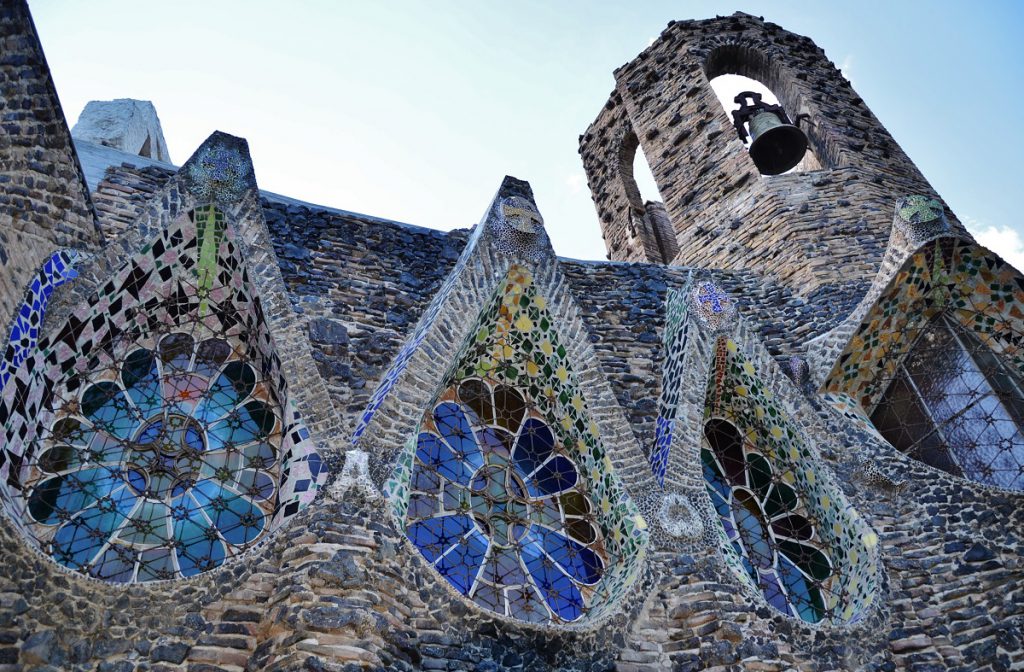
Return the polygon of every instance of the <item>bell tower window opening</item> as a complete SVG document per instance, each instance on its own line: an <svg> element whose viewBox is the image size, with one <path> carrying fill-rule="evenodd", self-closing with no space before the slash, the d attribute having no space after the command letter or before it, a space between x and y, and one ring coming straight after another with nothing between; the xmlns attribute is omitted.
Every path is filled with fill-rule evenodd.
<svg viewBox="0 0 1024 672"><path fill-rule="evenodd" d="M650 165L635 133L629 131L623 137L619 155L619 171L629 205L629 217L636 234L649 236L659 262L669 264L679 252L678 242ZM645 194L654 197L646 199Z"/></svg>
<svg viewBox="0 0 1024 672"><path fill-rule="evenodd" d="M710 84L732 126L735 112L741 109L741 103L737 98L740 94L749 92L760 96L760 101L767 106L779 106L788 117L789 125L783 125L781 118L777 124L769 117L763 117L750 128L750 122L744 124L746 136L742 141L761 172L766 175L795 173L822 169L822 165L816 155L811 143L805 137L802 142L806 150L794 164L782 170L767 169L755 155L760 151L764 156L766 148L777 146L765 132L778 136L788 141L799 142L799 136L803 136L806 125L805 117L797 118L798 110L787 108L769 87L756 79L739 74L727 73L710 78ZM758 148L752 149L759 136L763 136ZM781 147L790 148L790 144L783 142ZM775 154L770 149L766 154ZM765 121L770 125L765 127Z"/></svg>
<svg viewBox="0 0 1024 672"><path fill-rule="evenodd" d="M931 321L921 332L908 354L897 368L892 380L872 414L872 421L883 436L898 449L942 470L987 484L1024 491L1024 385L1019 376L970 330L964 328L949 314L943 313Z"/></svg>

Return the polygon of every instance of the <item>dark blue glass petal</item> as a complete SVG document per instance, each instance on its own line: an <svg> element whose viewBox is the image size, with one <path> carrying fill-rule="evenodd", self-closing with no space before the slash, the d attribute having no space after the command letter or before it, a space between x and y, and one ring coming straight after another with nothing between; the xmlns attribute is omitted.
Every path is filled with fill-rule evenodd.
<svg viewBox="0 0 1024 672"><path fill-rule="evenodd" d="M477 577L487 551L488 545L487 538L477 530L473 529L458 543L437 561L436 566L440 573L463 594L469 594Z"/></svg>
<svg viewBox="0 0 1024 672"><path fill-rule="evenodd" d="M43 481L36 485L28 498L28 510L33 519L44 524L55 524L60 521L62 512L67 517L92 505L99 499L124 484L118 469L107 467L98 467L57 476Z"/></svg>
<svg viewBox="0 0 1024 672"><path fill-rule="evenodd" d="M554 562L543 553L539 541L532 539L529 534L524 540L521 554L525 564L536 587L551 610L559 617L567 621L573 621L582 616L584 608L582 595L579 589Z"/></svg>
<svg viewBox="0 0 1024 672"><path fill-rule="evenodd" d="M450 402L443 402L435 408L433 415L438 432L451 448L457 458L474 465L482 465L482 458L466 412L457 404Z"/></svg>
<svg viewBox="0 0 1024 672"><path fill-rule="evenodd" d="M436 470L439 475L451 481L467 487L474 471L463 461L458 459L454 452L440 438L433 434L425 432L419 435L417 446L417 457L425 465Z"/></svg>
<svg viewBox="0 0 1024 672"><path fill-rule="evenodd" d="M116 489L74 518L62 524L54 535L51 547L51 554L59 563L72 568L79 569L87 565L124 521L126 516L136 504L137 498L123 483L120 488Z"/></svg>
<svg viewBox="0 0 1024 672"><path fill-rule="evenodd" d="M407 530L407 536L421 552L429 562L433 563L462 538L474 526L470 516L459 514L419 521L409 526Z"/></svg>
<svg viewBox="0 0 1024 672"><path fill-rule="evenodd" d="M595 584L600 580L604 570L604 563L600 556L593 551L579 543L552 530L536 525L531 525L530 536L537 540L546 553L554 560L563 571L578 582L589 585Z"/></svg>
<svg viewBox="0 0 1024 672"><path fill-rule="evenodd" d="M146 420L163 408L164 403L156 359L150 351L145 349L138 349L129 354L122 365L121 376L122 381L129 396L135 404L142 418Z"/></svg>
<svg viewBox="0 0 1024 672"><path fill-rule="evenodd" d="M83 414L95 426L120 439L130 440L138 427L139 422L122 390L116 383L108 381L102 381L86 389L82 396L81 407Z"/></svg>
<svg viewBox="0 0 1024 672"><path fill-rule="evenodd" d="M819 589L808 581L804 575L784 556L780 555L778 564L782 580L789 595L789 601L802 619L809 622L817 622L823 617L824 613L823 603Z"/></svg>
<svg viewBox="0 0 1024 672"><path fill-rule="evenodd" d="M526 484L530 495L534 497L540 497L557 494L575 486L578 481L578 475L575 465L564 456L558 455L544 463L532 476L526 478Z"/></svg>
<svg viewBox="0 0 1024 672"><path fill-rule="evenodd" d="M555 443L555 439L550 429L542 422L535 418L531 418L523 424L512 455L513 461L524 476L530 474L540 466L552 453Z"/></svg>
<svg viewBox="0 0 1024 672"><path fill-rule="evenodd" d="M216 530L212 529L201 514L202 506L188 494L173 498L172 515L174 522L175 551L182 576L192 576L220 565L223 561L226 553L224 545L220 540Z"/></svg>
<svg viewBox="0 0 1024 672"><path fill-rule="evenodd" d="M265 517L261 510L247 499L223 487L216 480L208 479L197 482L192 492L193 497L204 509L206 516L212 521L213 525L227 542L236 545L242 545L255 539L263 530Z"/></svg>

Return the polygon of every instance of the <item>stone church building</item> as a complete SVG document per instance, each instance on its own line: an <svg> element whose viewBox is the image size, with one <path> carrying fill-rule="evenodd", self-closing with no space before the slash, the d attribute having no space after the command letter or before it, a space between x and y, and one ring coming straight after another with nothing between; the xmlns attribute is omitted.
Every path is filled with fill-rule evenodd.
<svg viewBox="0 0 1024 672"><path fill-rule="evenodd" d="M153 105L136 101L92 102L70 130L24 0L0 1L0 308L7 341L0 364L0 671L494 670L1024 670L1024 276L975 242L823 52L810 40L749 14L670 24L646 50L615 72L615 88L578 144L610 261L585 263L556 257L528 183L506 176L473 229L439 232L261 192L245 140L215 131L179 168L172 165ZM779 105L741 94L730 120L708 82L727 72L757 79L776 94ZM638 147L647 156L663 202L643 202L631 173Z"/></svg>

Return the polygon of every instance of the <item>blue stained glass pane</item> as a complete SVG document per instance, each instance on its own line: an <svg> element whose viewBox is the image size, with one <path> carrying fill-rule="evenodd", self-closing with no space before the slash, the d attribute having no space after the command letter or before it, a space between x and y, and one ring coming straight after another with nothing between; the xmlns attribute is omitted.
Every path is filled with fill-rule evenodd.
<svg viewBox="0 0 1024 672"><path fill-rule="evenodd" d="M192 576L217 566L223 562L225 555L225 549L215 530L211 529L200 513L201 507L190 495L187 494L174 498L174 533L177 544L175 550L181 574L185 576Z"/></svg>
<svg viewBox="0 0 1024 672"><path fill-rule="evenodd" d="M538 542L527 537L529 541L523 545L522 556L526 566L537 588L551 610L562 619L569 621L575 620L582 615L584 606L582 596L577 586L559 569L557 565L544 555Z"/></svg>
<svg viewBox="0 0 1024 672"><path fill-rule="evenodd" d="M203 402L199 404L194 414L196 418L203 422L211 422L220 418L237 406L239 402L249 395L255 386L255 374L249 366L240 362L234 361L226 365L224 370L210 386Z"/></svg>
<svg viewBox="0 0 1024 672"><path fill-rule="evenodd" d="M417 456L422 463L437 470L438 474L451 481L467 487L471 479L472 472L463 461L458 459L452 450L438 437L430 433L421 433L418 438L417 449Z"/></svg>
<svg viewBox="0 0 1024 672"><path fill-rule="evenodd" d="M45 480L36 486L29 497L28 506L30 515L39 522L45 524L56 524L60 519L61 512L72 515L93 504L97 500L124 483L117 469L98 467L58 476Z"/></svg>
<svg viewBox="0 0 1024 672"><path fill-rule="evenodd" d="M240 446L264 439L273 431L274 416L272 412L262 401L253 400L240 407L233 413L221 420L212 424L207 431L210 450L216 450L229 445L234 446Z"/></svg>
<svg viewBox="0 0 1024 672"><path fill-rule="evenodd" d="M457 403L445 402L438 405L435 409L433 415L438 431L459 459L466 461L472 464L482 464L482 458L467 416Z"/></svg>
<svg viewBox="0 0 1024 672"><path fill-rule="evenodd" d="M474 526L469 516L460 514L435 518L431 518L416 522L408 527L407 535L429 562L433 563Z"/></svg>
<svg viewBox="0 0 1024 672"><path fill-rule="evenodd" d="M806 578L785 556L779 555L779 561L778 565L782 580L789 594L789 601L796 610L801 619L810 622L817 622L823 617L823 611L820 591L809 583Z"/></svg>
<svg viewBox="0 0 1024 672"><path fill-rule="evenodd" d="M91 386L83 393L81 405L83 414L96 426L121 439L127 440L131 438L139 424L137 419L130 408L129 403L121 389L114 382L104 381Z"/></svg>
<svg viewBox="0 0 1024 672"><path fill-rule="evenodd" d="M135 404L143 418L148 418L162 409L164 402L160 387L160 379L156 364L155 357L147 350L141 349L128 354L122 366L121 379L129 396Z"/></svg>
<svg viewBox="0 0 1024 672"><path fill-rule="evenodd" d="M578 481L578 475L575 465L567 458L559 455L547 461L530 477L526 478L526 485L531 496L536 497L558 494L576 485Z"/></svg>
<svg viewBox="0 0 1024 672"><path fill-rule="evenodd" d="M513 459L523 474L530 474L551 455L556 441L551 431L544 423L532 417L526 421L523 425L513 453Z"/></svg>
<svg viewBox="0 0 1024 672"><path fill-rule="evenodd" d="M785 613L789 613L788 601L786 596L779 584L774 572L765 572L759 575L759 585L766 600L775 608Z"/></svg>
<svg viewBox="0 0 1024 672"><path fill-rule="evenodd" d="M89 572L93 576L108 581L121 583L130 582L134 574L135 560L135 552L120 544L112 544L95 561Z"/></svg>
<svg viewBox="0 0 1024 672"><path fill-rule="evenodd" d="M463 594L467 594L471 591L487 551L488 541L480 532L474 529L465 536L437 561L436 567L445 578Z"/></svg>
<svg viewBox="0 0 1024 672"><path fill-rule="evenodd" d="M58 562L72 568L81 568L91 560L124 521L127 514L135 505L137 497L123 486L112 492L76 517L60 526L53 537L51 553Z"/></svg>
<svg viewBox="0 0 1024 672"><path fill-rule="evenodd" d="M596 584L600 579L604 570L604 564L600 556L581 544L554 531L537 525L532 525L530 531L531 537L539 542L541 546L563 571L577 581L589 585Z"/></svg>
<svg viewBox="0 0 1024 672"><path fill-rule="evenodd" d="M167 523L170 512L169 508L162 502L150 500L143 500L139 506L132 514L128 523L118 536L127 543L140 544L160 544L168 537L168 528Z"/></svg>
<svg viewBox="0 0 1024 672"><path fill-rule="evenodd" d="M261 511L249 500L224 488L214 480L202 480L197 482L192 492L193 498L203 506L207 516L226 541L235 545L241 545L253 540L262 532L265 517Z"/></svg>

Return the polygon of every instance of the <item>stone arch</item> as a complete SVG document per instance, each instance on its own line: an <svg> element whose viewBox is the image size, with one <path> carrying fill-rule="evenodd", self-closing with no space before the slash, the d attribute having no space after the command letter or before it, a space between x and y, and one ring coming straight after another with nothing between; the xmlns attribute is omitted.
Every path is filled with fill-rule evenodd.
<svg viewBox="0 0 1024 672"><path fill-rule="evenodd" d="M709 84L718 77L725 75L737 75L754 81L764 86L775 96L793 124L797 125L808 138L807 152L795 171L819 170L826 166L831 167L835 164L823 153L824 145L820 140L816 141L816 129L814 124L803 123L809 117L804 111L807 107L799 90L790 82L789 73L778 64L778 59L757 46L744 42L726 42L710 49L702 62L703 70ZM733 122L731 110L725 109L730 127Z"/></svg>

